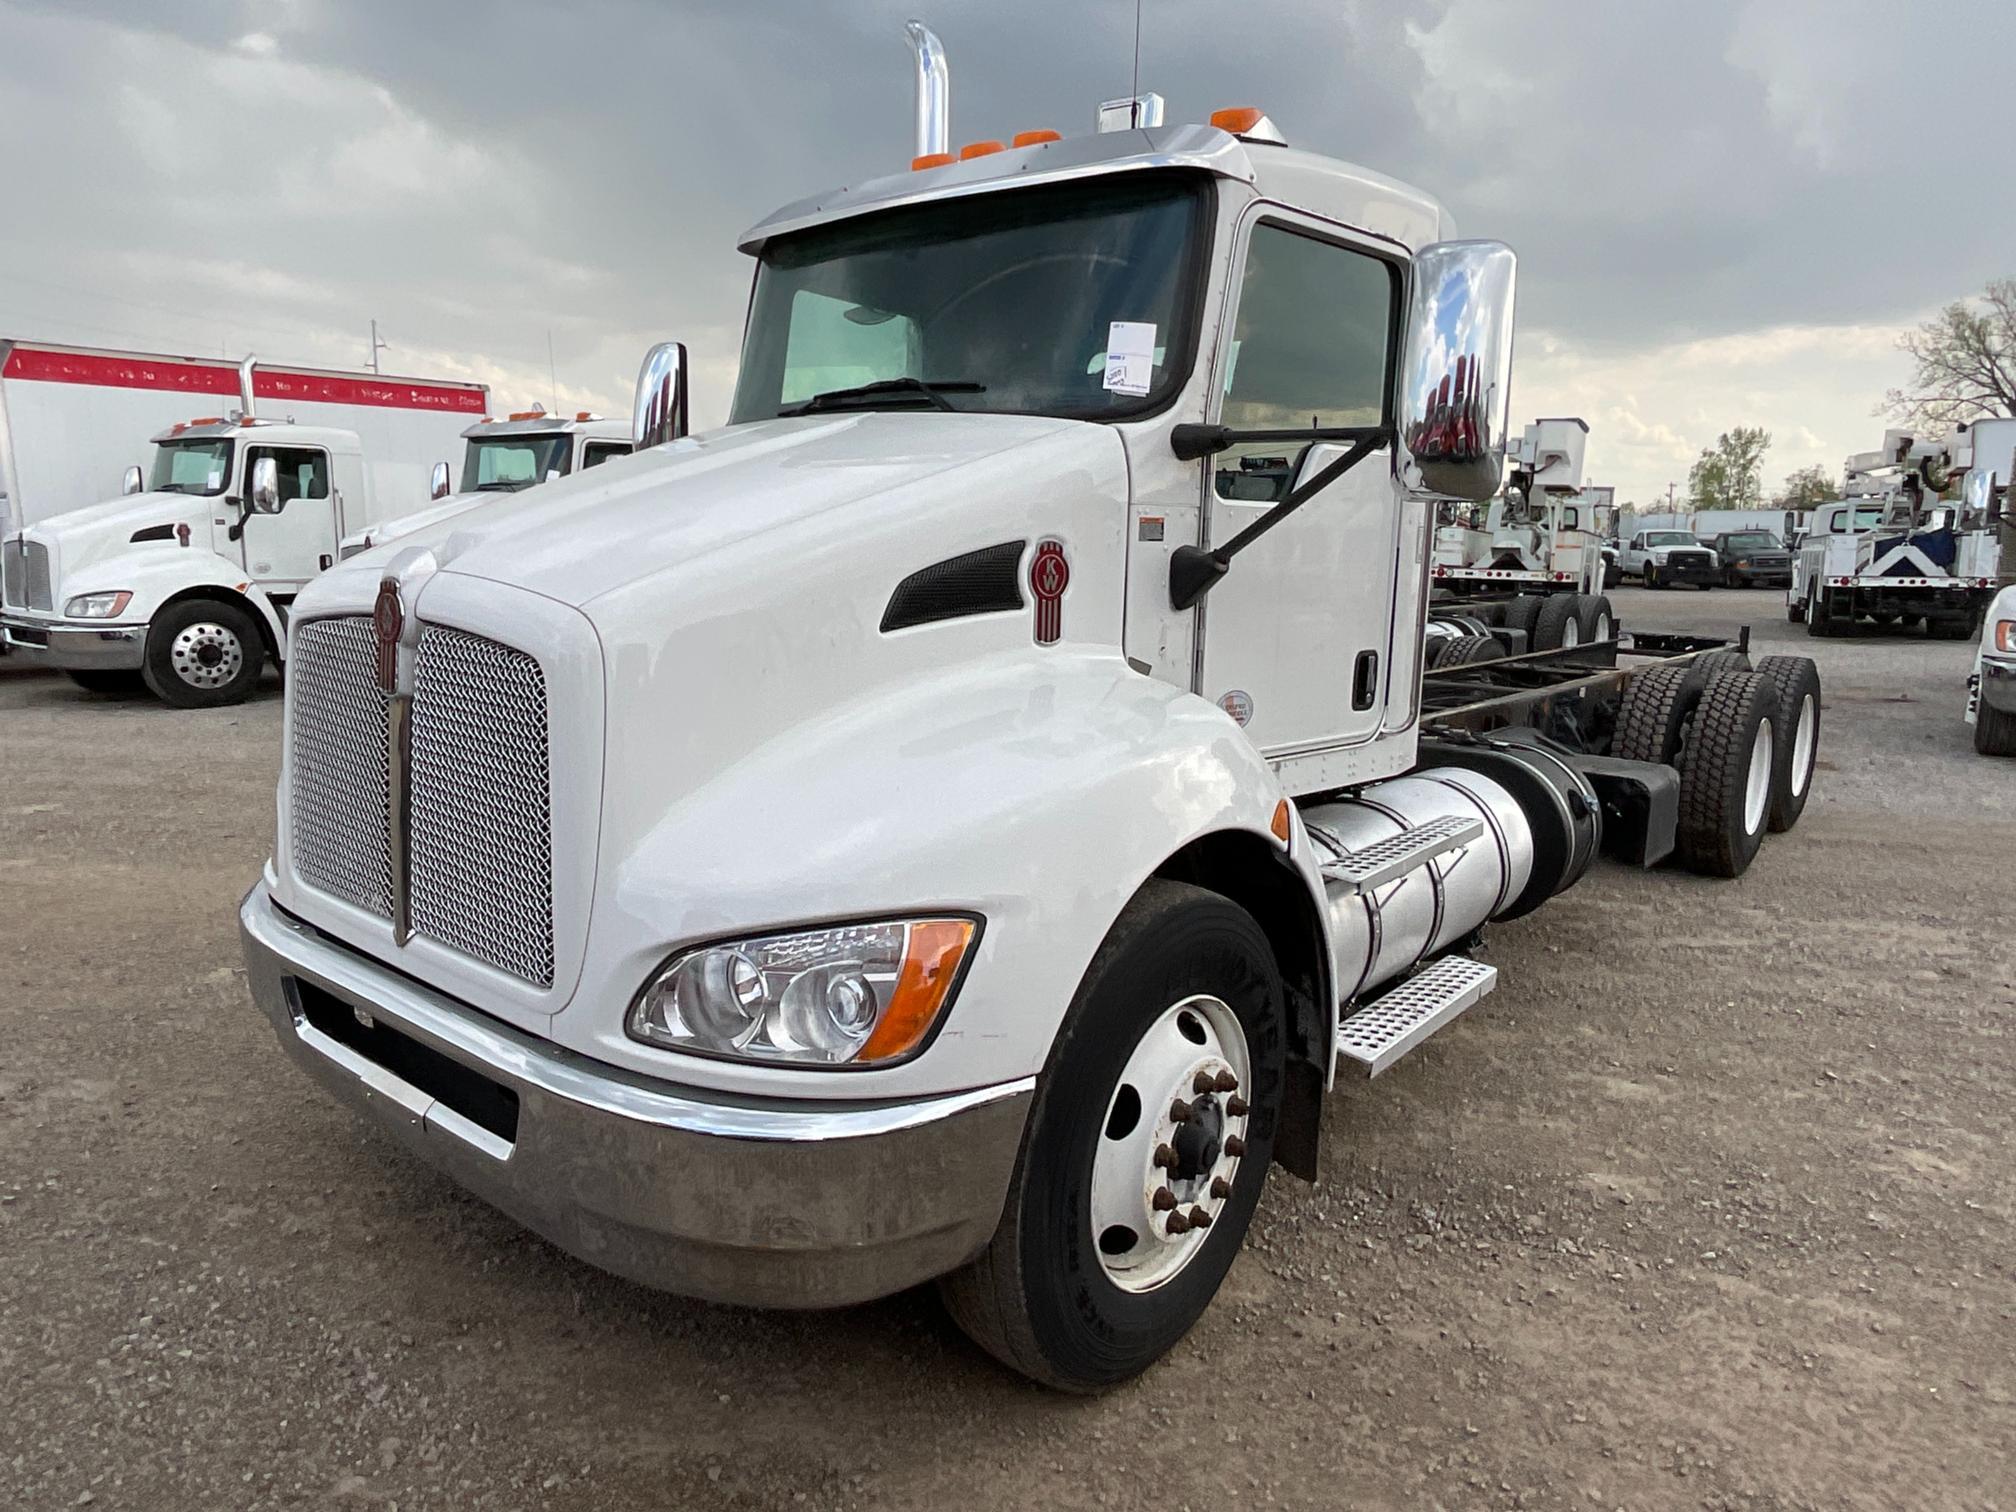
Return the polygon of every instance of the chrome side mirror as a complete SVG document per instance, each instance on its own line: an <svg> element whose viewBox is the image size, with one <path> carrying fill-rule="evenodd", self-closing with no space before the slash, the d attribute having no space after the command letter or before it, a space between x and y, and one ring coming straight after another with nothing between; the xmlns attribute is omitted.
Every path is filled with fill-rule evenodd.
<svg viewBox="0 0 2016 1512"><path fill-rule="evenodd" d="M431 467L429 501L438 501L448 496L451 490L449 465L444 461L438 461Z"/></svg>
<svg viewBox="0 0 2016 1512"><path fill-rule="evenodd" d="M1509 430L1509 400L1517 257L1507 245L1488 241L1433 243L1415 253L1405 348L1401 368L1398 421L1406 486L1433 495L1480 501L1495 496L1503 480Z"/></svg>
<svg viewBox="0 0 2016 1512"><path fill-rule="evenodd" d="M1985 517L1991 500L1995 480L1990 469L1982 466L1975 466L1968 471L1963 488L1962 498L1965 515Z"/></svg>
<svg viewBox="0 0 2016 1512"><path fill-rule="evenodd" d="M143 487L143 476L141 468L135 464L127 468L123 474L121 494L128 496L141 492Z"/></svg>
<svg viewBox="0 0 2016 1512"><path fill-rule="evenodd" d="M632 436L635 448L640 450L685 436L688 432L687 352L683 342L662 342L649 349L640 370L633 407Z"/></svg>
<svg viewBox="0 0 2016 1512"><path fill-rule="evenodd" d="M269 456L256 459L252 465L249 498L251 511L261 514L278 514L282 507L280 495L278 461Z"/></svg>

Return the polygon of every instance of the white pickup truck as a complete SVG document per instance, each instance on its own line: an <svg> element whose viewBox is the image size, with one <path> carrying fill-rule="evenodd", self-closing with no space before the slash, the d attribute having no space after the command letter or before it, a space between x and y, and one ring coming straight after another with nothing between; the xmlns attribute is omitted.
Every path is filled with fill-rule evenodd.
<svg viewBox="0 0 2016 1512"><path fill-rule="evenodd" d="M1663 588L1685 583L1708 589L1721 580L1720 563L1713 549L1687 529L1642 529L1631 536L1618 555L1617 565L1622 578L1639 578L1646 588Z"/></svg>
<svg viewBox="0 0 2016 1512"><path fill-rule="evenodd" d="M1194 124L977 144L954 157L936 129L922 132L915 166L784 208L742 238L758 268L728 425L668 441L686 375L681 348L655 348L639 381L635 456L336 567L296 604L275 853L239 911L251 991L289 1055L335 1098L557 1244L618 1275L698 1297L779 1308L851 1304L938 1278L956 1319L1003 1362L1055 1387L1091 1391L1147 1368L1200 1316L1238 1253L1272 1163L1314 1177L1328 1083L1378 1073L1489 992L1497 971L1467 953L1479 930L1573 885L1600 849L1730 876L1799 815L1814 766L1820 689L1808 660L1693 651L1637 674L1575 666L1545 693L1531 669L1422 675L1432 515L1439 499L1488 500L1503 484L1516 263L1502 243L1462 241L1436 201L1387 177L1292 147L1258 110ZM1221 458L1285 456L1288 486L1247 498ZM1576 750L1508 719L1543 703L1555 730L1588 716ZM944 54L919 46L928 125Z"/></svg>
<svg viewBox="0 0 2016 1512"><path fill-rule="evenodd" d="M241 410L175 424L154 436L149 469L129 468L123 498L49 516L0 541L0 635L23 659L61 669L84 688L105 693L144 686L173 706L191 708L236 703L250 694L268 660L285 658L287 612L300 590L335 562L342 535L399 508L424 503L424 468L488 396L482 386L425 384L373 376L367 385L343 378L357 429L268 418L256 409L264 372L248 358L240 370Z"/></svg>
<svg viewBox="0 0 2016 1512"><path fill-rule="evenodd" d="M432 502L427 507L346 536L338 549L341 560L460 516L505 494L517 493L542 483L596 467L632 451L629 421L610 420L583 410L569 419L537 408L496 420L486 418L461 433L465 444L460 491L450 494L447 463L436 463L431 486Z"/></svg>

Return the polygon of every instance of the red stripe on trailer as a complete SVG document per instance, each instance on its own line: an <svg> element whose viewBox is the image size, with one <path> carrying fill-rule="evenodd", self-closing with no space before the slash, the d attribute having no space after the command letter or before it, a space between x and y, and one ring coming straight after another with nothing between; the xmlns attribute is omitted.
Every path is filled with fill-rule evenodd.
<svg viewBox="0 0 2016 1512"><path fill-rule="evenodd" d="M203 363L16 347L8 354L1 378L88 386L185 392L195 395L237 396L239 387L236 367ZM372 375L346 375L275 367L254 369L254 398L459 413L482 414L488 410L487 393L482 387L424 383Z"/></svg>

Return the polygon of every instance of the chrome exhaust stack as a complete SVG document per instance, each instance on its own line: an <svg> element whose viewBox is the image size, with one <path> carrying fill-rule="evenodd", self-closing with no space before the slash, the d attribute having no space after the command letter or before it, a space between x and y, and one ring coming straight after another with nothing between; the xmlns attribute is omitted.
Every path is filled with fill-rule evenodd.
<svg viewBox="0 0 2016 1512"><path fill-rule="evenodd" d="M914 155L920 158L950 152L949 105L949 65L944 47L935 34L921 21L911 20L904 27L914 55L915 71L915 132Z"/></svg>
<svg viewBox="0 0 2016 1512"><path fill-rule="evenodd" d="M241 421L248 422L255 418L254 377L256 355L248 354L239 365L238 374L241 402Z"/></svg>

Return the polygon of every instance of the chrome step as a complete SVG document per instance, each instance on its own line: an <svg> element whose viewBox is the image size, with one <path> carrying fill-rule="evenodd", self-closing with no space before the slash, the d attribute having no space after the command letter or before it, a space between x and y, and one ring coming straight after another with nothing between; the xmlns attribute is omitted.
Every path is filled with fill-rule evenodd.
<svg viewBox="0 0 2016 1512"><path fill-rule="evenodd" d="M1348 1062L1369 1077L1377 1076L1435 1032L1448 1024L1496 987L1498 968L1451 954L1388 990L1340 1021L1337 1053L1340 1070Z"/></svg>
<svg viewBox="0 0 2016 1512"><path fill-rule="evenodd" d="M1484 824L1479 818L1446 815L1403 831L1391 837L1322 864L1319 869L1326 882L1336 882L1352 892L1362 893L1395 880L1436 856L1474 842L1484 834Z"/></svg>

